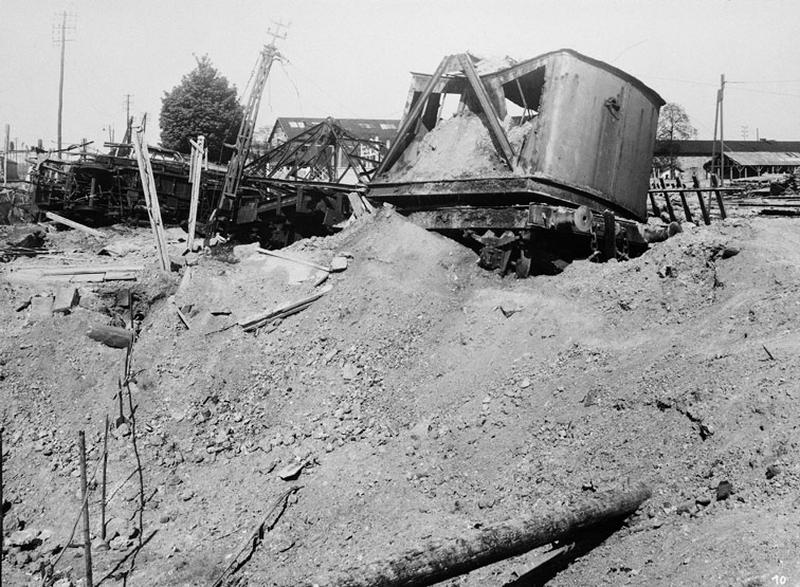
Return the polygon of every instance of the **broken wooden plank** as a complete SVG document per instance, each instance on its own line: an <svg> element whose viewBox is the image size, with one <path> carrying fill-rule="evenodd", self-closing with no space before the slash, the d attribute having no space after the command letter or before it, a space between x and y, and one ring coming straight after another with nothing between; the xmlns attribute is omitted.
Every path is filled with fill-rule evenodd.
<svg viewBox="0 0 800 587"><path fill-rule="evenodd" d="M48 294L49 295L41 295L33 296L30 300L30 304L29 319L36 320L49 318L52 312L53 300L53 296Z"/></svg>
<svg viewBox="0 0 800 587"><path fill-rule="evenodd" d="M55 295L55 299L53 303L52 312L55 313L69 313L74 306L78 304L80 298L78 294L78 291L75 287L67 286L58 288Z"/></svg>
<svg viewBox="0 0 800 587"><path fill-rule="evenodd" d="M106 238L106 234L100 231L93 229L82 224L68 219L64 217L51 212L46 212L45 215L48 219L58 223L83 232L99 238Z"/></svg>
<svg viewBox="0 0 800 587"><path fill-rule="evenodd" d="M53 276L51 280L66 281L73 283L97 283L105 281L105 274L101 273L92 273L90 274L79 274L71 275Z"/></svg>
<svg viewBox="0 0 800 587"><path fill-rule="evenodd" d="M162 270L165 274L170 272L170 265L166 240L160 209L155 180L147 144L144 139L144 128L139 127L132 133L134 150L140 175L141 183L150 222Z"/></svg>
<svg viewBox="0 0 800 587"><path fill-rule="evenodd" d="M137 271L107 271L103 276L103 281L126 280L137 280Z"/></svg>
<svg viewBox="0 0 800 587"><path fill-rule="evenodd" d="M94 266L72 266L62 267L42 268L40 273L44 276L71 275L86 274L104 274L110 272L138 272L143 270L145 266L139 265L98 265Z"/></svg>
<svg viewBox="0 0 800 587"><path fill-rule="evenodd" d="M271 320L282 316L289 315L294 310L300 311L321 297L333 288L329 285L328 286L311 295L295 301L284 303L269 311L264 313L239 320L238 324L246 331L254 330Z"/></svg>
<svg viewBox="0 0 800 587"><path fill-rule="evenodd" d="M176 311L179 318L186 328L188 330L192 329L191 328L189 322L187 318L181 310L180 308L176 307Z"/></svg>
<svg viewBox="0 0 800 587"><path fill-rule="evenodd" d="M260 253L310 267L323 271L330 271L330 268L318 264L310 261L293 257L284 253L276 251L259 248L256 250Z"/></svg>
<svg viewBox="0 0 800 587"><path fill-rule="evenodd" d="M133 340L133 331L125 328L110 326L92 326L87 332L87 336L112 348L126 348L132 344Z"/></svg>
<svg viewBox="0 0 800 587"><path fill-rule="evenodd" d="M196 222L199 199L199 195L203 162L205 155L205 136L199 135L196 143L190 140L192 151L190 171L189 177L191 185L190 208L188 222L187 251L194 251L194 244L196 229Z"/></svg>
<svg viewBox="0 0 800 587"><path fill-rule="evenodd" d="M431 585L505 559L557 541L574 540L587 530L600 524L623 519L634 513L652 494L646 486L639 484L627 489L597 493L579 500L575 505L558 510L525 516L460 533L457 538L433 540L391 558L377 560L313 581L322 587L418 587Z"/></svg>

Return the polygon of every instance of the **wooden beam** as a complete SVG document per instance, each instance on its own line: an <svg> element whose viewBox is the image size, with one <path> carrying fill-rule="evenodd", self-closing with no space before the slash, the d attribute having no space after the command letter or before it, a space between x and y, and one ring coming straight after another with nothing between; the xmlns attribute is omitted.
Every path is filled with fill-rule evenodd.
<svg viewBox="0 0 800 587"><path fill-rule="evenodd" d="M666 183L664 178L660 178L659 181L665 201L669 217L671 222L678 221L674 211L670 197L670 194L666 187Z"/></svg>
<svg viewBox="0 0 800 587"><path fill-rule="evenodd" d="M720 190L716 189L714 191L722 219L726 219L727 215L723 200L722 193ZM715 174L711 174L710 180L711 182L711 186L715 188L719 186L719 181Z"/></svg>
<svg viewBox="0 0 800 587"><path fill-rule="evenodd" d="M687 201L686 195L684 191L678 191L681 201L685 219L688 222L693 222L693 217ZM682 190L683 186L679 176L676 180L678 188Z"/></svg>
<svg viewBox="0 0 800 587"><path fill-rule="evenodd" d="M251 331L265 325L271 320L281 317L287 316L302 310L331 290L332 286L329 285L314 294L292 302L288 302L280 305L267 312L239 320L238 323L245 331Z"/></svg>
<svg viewBox="0 0 800 587"><path fill-rule="evenodd" d="M472 62L467 54L459 54L457 57L460 65L466 76L479 101L488 122L490 134L500 149L501 154L510 168L514 168L515 153L501 124L496 110L492 104L491 99Z"/></svg>
<svg viewBox="0 0 800 587"><path fill-rule="evenodd" d="M430 540L391 558L377 560L308 582L325 587L419 587L432 585L499 561L523 554L535 548L556 542L574 541L581 538L586 532L602 524L619 521L633 514L651 494L648 488L641 484L622 490L597 493L579 500L573 505L562 509L526 515L510 520L460 532L457 538Z"/></svg>
<svg viewBox="0 0 800 587"><path fill-rule="evenodd" d="M293 257L277 251L259 248L257 249L259 253L278 258L299 264L311 267L315 269L329 272L330 268L306 260Z"/></svg>
<svg viewBox="0 0 800 587"><path fill-rule="evenodd" d="M440 63L436 70L429 80L417 101L411 109L408 115L403 121L392 145L376 172L376 176L388 171L399 157L406 146L406 138L412 129L416 129L416 124L423 111L428 99L433 91L438 81L452 66L455 57L451 55L445 57Z"/></svg>
<svg viewBox="0 0 800 587"><path fill-rule="evenodd" d="M64 217L51 212L46 212L45 215L48 219L58 223L83 232L98 238L104 238L108 235L100 231L96 230L74 221L68 219Z"/></svg>
<svg viewBox="0 0 800 587"><path fill-rule="evenodd" d="M50 268L42 268L42 276L48 276L87 274L103 274L109 272L135 272L144 270L144 266L140 265L97 265L95 266L69 266L65 267L54 266Z"/></svg>
<svg viewBox="0 0 800 587"><path fill-rule="evenodd" d="M190 172L191 192L190 207L188 221L188 227L187 248L189 252L194 251L194 243L196 228L196 222L199 199L200 186L202 174L202 169L205 157L205 139L203 135L199 135L196 143L190 140L192 150Z"/></svg>
<svg viewBox="0 0 800 587"><path fill-rule="evenodd" d="M148 148L144 138L144 129L140 126L133 134L133 144L138 166L150 222L162 271L166 273L170 273L170 264L158 197Z"/></svg>
<svg viewBox="0 0 800 587"><path fill-rule="evenodd" d="M697 177L693 177L693 185L697 194L700 208L705 225L710 225L710 218L709 213L704 200L702 190L698 188L700 188L699 181Z"/></svg>
<svg viewBox="0 0 800 587"><path fill-rule="evenodd" d="M616 220L615 215L612 211L604 210L603 215L604 234L603 237L603 256L605 260L616 259L617 252L616 243Z"/></svg>

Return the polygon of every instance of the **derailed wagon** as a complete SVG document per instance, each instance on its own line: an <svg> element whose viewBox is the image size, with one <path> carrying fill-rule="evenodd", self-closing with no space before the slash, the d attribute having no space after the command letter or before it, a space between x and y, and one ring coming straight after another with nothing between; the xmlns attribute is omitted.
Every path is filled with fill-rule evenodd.
<svg viewBox="0 0 800 587"><path fill-rule="evenodd" d="M526 276L533 268L540 272L559 271L564 261L598 251L607 257L645 247L648 241L666 238L665 230L652 231L640 223L647 220L647 194L658 116L664 99L639 80L614 67L565 48L521 62L480 60L466 53L445 57L433 75L414 74L403 121L393 144L369 186L368 197L393 204L428 229L464 234L480 244L482 263L506 271L513 266L519 276Z"/></svg>

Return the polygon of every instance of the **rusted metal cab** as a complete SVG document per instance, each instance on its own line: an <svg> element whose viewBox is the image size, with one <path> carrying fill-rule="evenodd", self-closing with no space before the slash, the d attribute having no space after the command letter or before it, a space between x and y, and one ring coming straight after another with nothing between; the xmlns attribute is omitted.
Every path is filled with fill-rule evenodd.
<svg viewBox="0 0 800 587"><path fill-rule="evenodd" d="M497 205L547 200L578 206L585 205L598 212L608 209L623 217L641 220L646 219L647 190L659 110L664 101L657 93L624 71L569 49L561 49L521 62L488 63L467 55L448 56L434 75L414 74L403 124L394 145L370 186L371 197L422 208L451 204ZM485 142L485 137L469 132L449 132L448 142L432 145L432 135L455 119L471 115L480 119L496 151L479 164L462 142ZM442 173L409 173L415 168L426 168L425 159L447 155L467 159L462 170L452 163L438 166ZM448 95L457 94L458 106L452 120L443 118L443 106Z"/></svg>

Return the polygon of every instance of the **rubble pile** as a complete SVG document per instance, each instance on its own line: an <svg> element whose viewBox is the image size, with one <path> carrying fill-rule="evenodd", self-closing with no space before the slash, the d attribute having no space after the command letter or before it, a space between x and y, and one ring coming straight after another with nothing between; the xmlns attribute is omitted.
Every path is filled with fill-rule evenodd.
<svg viewBox="0 0 800 587"><path fill-rule="evenodd" d="M620 530L550 579L555 584L740 581L790 570L791 553L800 549L795 529L800 466L796 436L798 353L798 250L791 219L734 218L705 227L691 227L628 263L575 261L558 276L513 281L478 269L474 253L383 208L357 220L333 237L307 239L271 255L250 244L203 254L166 276L157 270L152 234L112 227L104 240L74 231L48 231L44 243L54 258L16 258L2 265L0 363L4 476L4 584L40 583L42 571L55 563L50 581L73 586L84 576L80 550L66 547L81 504L77 430L87 431L90 531L96 579L109 575L108 584L212 584L223 575L229 584L311 585L333 572L527 514L570 505L573 496L592 496L632 482L645 482L654 495ZM74 282L74 276L54 281L34 266L109 263L142 263L134 279ZM514 584L549 555L540 550L471 572L460 585ZM85 335L92 326L127 328L132 319L136 333L130 357L132 412L116 393L127 355ZM100 537L101 472L105 416L109 416L106 533ZM33 298L55 298L61 288L75 288L68 312L39 312ZM123 239L130 245L121 259L99 254ZM232 572L243 544L246 562ZM142 496L145 504L141 529L137 515ZM174 233L173 256L184 246ZM722 540L735 525L738 540ZM80 529L70 543L81 545Z"/></svg>
<svg viewBox="0 0 800 587"><path fill-rule="evenodd" d="M26 188L13 186L4 187L0 186L0 225L10 225L20 223L31 222L34 217L34 208L30 198L30 194Z"/></svg>

